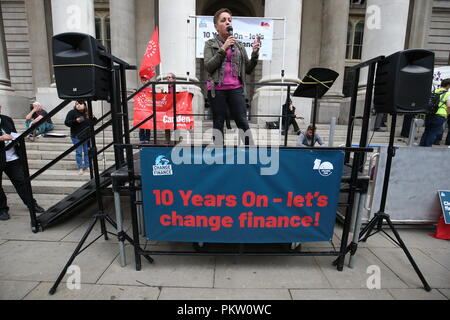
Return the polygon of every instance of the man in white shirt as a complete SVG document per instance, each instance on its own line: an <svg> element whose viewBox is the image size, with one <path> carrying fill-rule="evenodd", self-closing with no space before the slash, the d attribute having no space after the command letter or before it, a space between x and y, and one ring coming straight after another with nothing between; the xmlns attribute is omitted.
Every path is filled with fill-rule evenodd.
<svg viewBox="0 0 450 320"><path fill-rule="evenodd" d="M29 209L33 208L36 213L43 213L45 210L39 206L33 198L31 193L27 189L25 176L22 164L19 157L17 146L8 150L5 148L19 135L17 132L13 120L9 117L4 115L0 115L0 220L7 220L10 218L9 213L9 208L7 205L7 198L2 187L2 178L3 172L6 174L14 186L18 194L24 203ZM1 111L1 105L0 107L0 113Z"/></svg>

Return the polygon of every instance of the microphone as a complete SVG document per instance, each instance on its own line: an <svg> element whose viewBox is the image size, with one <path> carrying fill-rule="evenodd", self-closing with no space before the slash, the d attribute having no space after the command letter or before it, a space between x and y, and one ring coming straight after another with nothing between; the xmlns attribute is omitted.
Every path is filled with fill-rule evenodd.
<svg viewBox="0 0 450 320"><path fill-rule="evenodd" d="M233 34L233 27L229 26L226 30L231 37ZM234 52L235 49L234 46L231 46L231 50Z"/></svg>

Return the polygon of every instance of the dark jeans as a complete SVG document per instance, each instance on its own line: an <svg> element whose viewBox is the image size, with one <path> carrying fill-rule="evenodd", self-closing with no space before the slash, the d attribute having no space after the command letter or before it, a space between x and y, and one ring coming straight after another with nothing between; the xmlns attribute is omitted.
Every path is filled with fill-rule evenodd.
<svg viewBox="0 0 450 320"><path fill-rule="evenodd" d="M29 206L36 203L29 191L27 189L25 181L25 176L22 164L21 165L20 159L6 163L0 170L0 210L9 211L9 207L7 205L7 198L2 187L2 178L3 172L6 174L14 186L18 194L26 206L29 208L31 207Z"/></svg>
<svg viewBox="0 0 450 320"><path fill-rule="evenodd" d="M300 129L295 119L295 115L292 116L294 117L288 117L290 118L283 119L282 124L282 130L287 132L289 129L290 125L293 125L294 129L295 133L296 132L300 131ZM286 120L288 121L288 125L286 129L285 128L285 124ZM287 116L291 116L289 113Z"/></svg>
<svg viewBox="0 0 450 320"><path fill-rule="evenodd" d="M412 122L414 119L414 114L405 114L404 116L401 133L400 135L403 137L408 138L409 136L410 131L412 123Z"/></svg>
<svg viewBox="0 0 450 320"><path fill-rule="evenodd" d="M220 131L223 138L224 127L224 123L227 116L227 110L229 110L231 116L234 120L237 127L245 132L246 134L244 141L245 145L254 144L251 134L246 116L246 107L245 98L243 94L243 88L237 88L239 89L227 90L216 90L214 99L212 96L211 91L208 91L208 98L211 108L213 116L213 128Z"/></svg>
<svg viewBox="0 0 450 320"><path fill-rule="evenodd" d="M420 142L420 146L430 147L435 141L437 136L441 133L443 124L448 120L444 117L436 115L427 115L425 121L425 130L423 134Z"/></svg>
<svg viewBox="0 0 450 320"><path fill-rule="evenodd" d="M149 129L139 129L139 141L142 142L149 142L150 140L151 134L151 130Z"/></svg>
<svg viewBox="0 0 450 320"><path fill-rule="evenodd" d="M450 145L450 115L447 119L447 127L448 131L447 136L445 141L445 145ZM440 143L440 142L443 138L444 132L444 128L442 128L442 130L438 135L435 141L435 143Z"/></svg>

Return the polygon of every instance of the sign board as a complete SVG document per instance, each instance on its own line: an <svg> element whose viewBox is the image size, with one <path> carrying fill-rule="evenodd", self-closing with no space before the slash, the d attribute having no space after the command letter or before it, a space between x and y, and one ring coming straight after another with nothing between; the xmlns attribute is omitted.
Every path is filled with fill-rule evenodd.
<svg viewBox="0 0 450 320"><path fill-rule="evenodd" d="M233 29L235 38L244 44L248 57L250 58L252 51L252 44L258 35L261 37L261 46L259 56L259 60L272 60L272 49L274 22L272 19L243 17L233 17ZM204 58L204 46L206 41L213 38L217 33L216 29L215 29L212 16L198 16L196 20L196 58Z"/></svg>
<svg viewBox="0 0 450 320"><path fill-rule="evenodd" d="M332 240L338 202L343 163L343 152L332 150L241 148L188 147L142 147L141 156L142 189L146 235L149 239L159 241L196 242L244 243L277 243L327 241Z"/></svg>
<svg viewBox="0 0 450 320"><path fill-rule="evenodd" d="M442 190L438 191L440 202L444 219L446 224L450 224L450 191L448 190Z"/></svg>

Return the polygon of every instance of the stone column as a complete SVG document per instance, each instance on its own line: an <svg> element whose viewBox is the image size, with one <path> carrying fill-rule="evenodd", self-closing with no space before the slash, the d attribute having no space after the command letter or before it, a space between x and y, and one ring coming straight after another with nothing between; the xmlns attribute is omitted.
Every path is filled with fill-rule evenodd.
<svg viewBox="0 0 450 320"><path fill-rule="evenodd" d="M5 33L3 23L3 17L1 9L1 5L0 7L0 90L3 90L12 91L9 70L7 52L5 36Z"/></svg>
<svg viewBox="0 0 450 320"><path fill-rule="evenodd" d="M77 32L90 34L91 36L95 37L94 0L52 0L51 3L52 13L53 31L54 35L67 32Z"/></svg>
<svg viewBox="0 0 450 320"><path fill-rule="evenodd" d="M409 48L426 48L428 40L428 33L430 29L432 12L433 10L433 1L425 0L415 0L413 9L411 26L410 27Z"/></svg>
<svg viewBox="0 0 450 320"><path fill-rule="evenodd" d="M110 0L110 10L111 32L111 51L113 55L132 65L136 65L136 23L135 19L136 9L134 0L129 0L125 1L121 0ZM134 69L127 71L127 89L134 89L138 86L137 77L137 73Z"/></svg>
<svg viewBox="0 0 450 320"><path fill-rule="evenodd" d="M280 6L280 1L272 0L265 0L265 16L278 18L282 17L286 18L286 29L285 48L283 51L283 40L274 40L273 45L272 61L263 61L263 76L261 80L262 83L271 82L281 82L281 71L283 68L283 52L284 50L284 58L285 82L293 82L297 83L300 79L298 74L299 68L300 43L302 8L302 0L284 0ZM280 87L261 87L256 90L252 103L252 114L270 114L277 115L281 113L280 109L286 98L286 88L280 89ZM308 118L310 105L309 100L295 98L294 103L297 107L297 111ZM284 22L278 20L274 22L274 39L283 39L284 33ZM274 121L277 119L271 118L258 118L258 123L262 125L266 121ZM294 85L291 90L296 90Z"/></svg>
<svg viewBox="0 0 450 320"><path fill-rule="evenodd" d="M7 48L6 46L5 33L3 22L3 16L0 5L0 104L2 107L1 113L8 116L13 117L24 117L28 109L29 103L29 98L17 95L11 85L8 61Z"/></svg>
<svg viewBox="0 0 450 320"><path fill-rule="evenodd" d="M195 19L188 17L196 15L196 0L167 0L159 4L159 32L161 60L160 70L162 74L160 76L164 77L170 72L174 73L178 80L186 80L188 71L190 80L197 81L196 72L195 41ZM194 95L193 108L194 113L204 113L204 98L199 87L195 86L189 86L189 88L177 88L177 91L185 90L189 89Z"/></svg>
<svg viewBox="0 0 450 320"><path fill-rule="evenodd" d="M345 68L345 60L346 44L349 10L349 2L338 0L328 0L323 2L322 21L322 29L321 46L319 66L331 69L339 73L339 76L331 88L321 100L318 112L318 122L325 123L329 123L332 117L339 118L340 104L341 106L343 95L342 93Z"/></svg>
<svg viewBox="0 0 450 320"><path fill-rule="evenodd" d="M46 19L45 17L44 0L37 0L33 1L25 1L28 25L31 26L28 30L30 45L31 64L32 66L33 83L35 91L36 91L38 87L43 87L48 86L52 83L51 78L49 58L49 52L47 40Z"/></svg>
<svg viewBox="0 0 450 320"><path fill-rule="evenodd" d="M405 49L406 41L406 35L408 23L408 17L410 4L410 0L398 0L394 1L388 0L368 0L367 5L363 40L362 55L361 61L366 61L381 55L388 56L394 53ZM356 114L363 114L364 96L366 90L368 70L367 67L361 70L359 88L360 86ZM373 124L375 119L371 119Z"/></svg>
<svg viewBox="0 0 450 320"><path fill-rule="evenodd" d="M94 0L51 0L53 35L69 32L85 33L95 37L95 23ZM48 111L59 105L63 101L58 98L55 84L53 84L48 87L40 87L37 89L36 98L44 107ZM52 118L55 120L63 121L67 113L73 106L70 104ZM94 102L93 111L96 116L101 115L101 102Z"/></svg>
<svg viewBox="0 0 450 320"><path fill-rule="evenodd" d="M368 0L365 21L362 52L362 61L366 61L381 55L387 56L401 50L405 50L405 40L408 22L409 4L410 0L398 0L394 1L388 0ZM367 67L361 71L360 83L365 87L367 80Z"/></svg>

